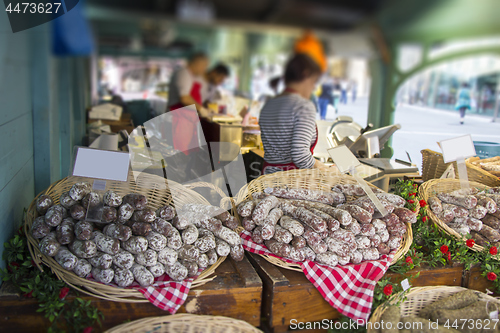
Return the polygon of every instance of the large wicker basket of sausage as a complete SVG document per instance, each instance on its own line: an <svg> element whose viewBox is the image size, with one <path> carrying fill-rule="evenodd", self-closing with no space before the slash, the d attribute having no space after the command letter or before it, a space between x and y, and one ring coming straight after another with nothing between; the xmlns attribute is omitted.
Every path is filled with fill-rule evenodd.
<svg viewBox="0 0 500 333"><path fill-rule="evenodd" d="M417 222L415 213L405 208L405 200L398 196L386 193L372 185L371 188L389 213L384 217L380 214L361 186L350 176L331 172L327 173L316 170L292 170L262 176L254 180L239 192L237 199L238 204L237 213L244 229L252 234L252 239L255 243L264 244L273 254L299 262L310 260L329 266L342 265L353 263L357 264L365 260L378 260L381 255L397 250L392 260L393 264L409 250L412 240L412 230L410 224ZM301 271L300 266L272 256L263 257L275 265L294 270Z"/></svg>
<svg viewBox="0 0 500 333"><path fill-rule="evenodd" d="M489 187L483 184L475 182L469 182L469 189L462 189L460 180L454 179L434 179L426 182L419 187L419 197L427 201L429 205L428 215L435 224L442 230L458 239L465 239L468 234L475 242L473 249L477 251L482 251L484 247L496 246L500 245L500 187Z"/></svg>
<svg viewBox="0 0 500 333"><path fill-rule="evenodd" d="M102 195L93 190L88 179L73 177L66 178L53 184L34 199L28 210L25 222L25 229L31 254L39 268L43 269L41 263L49 267L56 275L74 288L100 298L123 302L147 302L143 294L130 286L145 287L154 284L155 279L167 277L179 283L188 278L194 278L191 288L202 285L214 278L214 271L229 254L236 260L241 260L244 252L238 233L232 230L238 228L238 221L222 208L212 206L198 193L184 186L144 172L135 181L131 175L128 182L118 182L108 181L107 191ZM85 211L100 203L102 216L99 222L89 222ZM222 194L220 190L206 183L198 183L198 186L208 186Z"/></svg>

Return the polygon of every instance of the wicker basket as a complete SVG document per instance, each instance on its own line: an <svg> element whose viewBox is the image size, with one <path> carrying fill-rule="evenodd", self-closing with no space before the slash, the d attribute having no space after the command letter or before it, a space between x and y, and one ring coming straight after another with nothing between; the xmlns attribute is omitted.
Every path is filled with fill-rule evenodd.
<svg viewBox="0 0 500 333"><path fill-rule="evenodd" d="M428 149L421 150L422 156L422 177L423 181L440 178L449 166L452 163L444 163L442 154ZM467 172L469 181L477 182L492 187L500 186L500 178L499 178L484 170L466 161ZM453 162L457 179L458 177L457 166L456 162Z"/></svg>
<svg viewBox="0 0 500 333"><path fill-rule="evenodd" d="M461 189L460 180L454 179L434 179L426 182L419 187L418 194L419 198L428 201L429 198L435 196L439 193L446 193ZM462 239L465 240L466 238L451 228L442 221L433 213L431 209L427 209L427 213L430 219L442 230L448 234L453 236L458 239ZM476 187L482 189L489 188L483 184L475 182L469 182L471 187ZM483 247L477 244L475 244L472 249L479 252L483 250Z"/></svg>
<svg viewBox="0 0 500 333"><path fill-rule="evenodd" d="M164 316L140 319L132 322L123 324L106 331L105 333L149 333L153 332L158 333L222 333L259 333L263 332L244 321L221 316L196 315L188 314L177 314Z"/></svg>
<svg viewBox="0 0 500 333"><path fill-rule="evenodd" d="M300 170L292 170L264 175L252 181L246 186L239 191L236 202L239 203L250 198L253 193L262 192L268 187L272 187L287 186L291 188L301 188L321 190L330 192L332 187L337 184L357 184L357 182L353 177L339 173L325 172L315 169L304 169ZM396 253L393 259L392 263L397 262L410 248L413 238L411 225L407 224L407 232L404 237L401 246ZM276 257L263 255L264 258L275 265L285 268L298 271L303 271L298 264L290 264ZM347 197L348 202L356 197ZM368 184L374 188L375 186Z"/></svg>
<svg viewBox="0 0 500 333"><path fill-rule="evenodd" d="M75 274L62 268L54 259L41 253L38 246L38 240L34 239L29 231L34 220L38 215L36 208L36 199L42 194L49 194L57 205L60 195L69 190L74 183L87 180L79 177L69 177L54 183L48 189L37 196L30 205L27 212L24 227L28 241L28 248L39 269L43 271L41 263L49 267L56 275L60 279L64 281L75 289L89 295L108 300L121 302L144 303L148 302L140 292L134 289L114 287L79 277ZM129 176L129 183L108 181L108 188L123 196L129 193L141 193L147 197L148 205L155 209L165 205L172 205L174 196L176 206L190 203L209 204L207 200L196 192L182 185L168 181L168 185L165 179L151 174L143 173L135 182L134 177ZM193 282L191 288L200 286L214 279L214 271L227 257L220 257L215 264L203 271ZM187 186L191 188L200 187L210 187L222 195L225 195L221 190L208 183L194 183Z"/></svg>
<svg viewBox="0 0 500 333"><path fill-rule="evenodd" d="M375 333L379 331L373 328L375 323L380 322L381 317L388 305L395 305L402 297L406 295L406 300L400 304L401 312L401 316L404 317L418 314L420 310L429 304L443 298L468 289L467 288L451 286L433 286L431 287L414 287L405 295L401 292L395 295L385 303L379 306L373 313L367 326L367 333ZM479 296L480 300L492 302L500 306L500 300L478 291L476 292Z"/></svg>

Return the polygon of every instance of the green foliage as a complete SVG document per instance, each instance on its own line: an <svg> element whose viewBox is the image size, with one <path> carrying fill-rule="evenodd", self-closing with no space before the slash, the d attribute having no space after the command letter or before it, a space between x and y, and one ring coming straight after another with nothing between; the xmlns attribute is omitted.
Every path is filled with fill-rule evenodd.
<svg viewBox="0 0 500 333"><path fill-rule="evenodd" d="M91 302L78 297L73 298L70 301L65 294L68 287L63 281L59 280L51 270L46 269L42 272L35 264L28 249L26 236L20 228L18 233L12 238L4 244L3 258L6 262L7 268L0 271L0 274L4 283L8 281L16 287L24 296L29 298L34 297L39 303L39 309L36 311L41 313L51 322L51 326L47 332L64 332L68 331L77 332L91 332L91 327L96 324L100 324L103 317L102 313L98 309L91 305Z"/></svg>

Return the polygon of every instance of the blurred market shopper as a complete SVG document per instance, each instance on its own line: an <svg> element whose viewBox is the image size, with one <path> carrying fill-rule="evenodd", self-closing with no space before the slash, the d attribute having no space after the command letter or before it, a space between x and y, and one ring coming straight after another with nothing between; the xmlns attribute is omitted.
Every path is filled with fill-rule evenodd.
<svg viewBox="0 0 500 333"><path fill-rule="evenodd" d="M203 104L220 99L218 92L218 87L223 84L226 79L230 76L230 71L228 67L224 64L218 63L206 72L204 76L205 83L202 90L202 94Z"/></svg>
<svg viewBox="0 0 500 333"><path fill-rule="evenodd" d="M168 111L174 110L194 104L200 118L206 118L210 116L210 112L203 106L203 96L204 75L207 69L209 62L208 57L202 53L197 53L190 58L186 67L181 68L174 72L170 80L168 98ZM198 130L197 125L199 120L195 113L188 112L175 112L172 117L172 128L173 144L174 148L187 154L190 147L197 146L198 138Z"/></svg>
<svg viewBox="0 0 500 333"><path fill-rule="evenodd" d="M325 121L326 117L328 104L334 106L333 86L332 82L328 78L321 86L321 92L318 98L318 102L320 111L320 119Z"/></svg>
<svg viewBox="0 0 500 333"><path fill-rule="evenodd" d="M321 66L306 54L296 54L288 62L285 69L284 79L286 88L283 93L267 101L261 112L259 122L264 150L264 160L263 173L267 174L275 172L295 169L326 168L324 164L314 158L312 154L318 139L318 133L316 125L316 110L314 105L309 99L322 73Z"/></svg>
<svg viewBox="0 0 500 333"><path fill-rule="evenodd" d="M463 83L457 94L457 102L455 106L455 110L459 110L460 114L460 124L464 125L464 119L466 111L471 109L471 91L470 91L468 83Z"/></svg>

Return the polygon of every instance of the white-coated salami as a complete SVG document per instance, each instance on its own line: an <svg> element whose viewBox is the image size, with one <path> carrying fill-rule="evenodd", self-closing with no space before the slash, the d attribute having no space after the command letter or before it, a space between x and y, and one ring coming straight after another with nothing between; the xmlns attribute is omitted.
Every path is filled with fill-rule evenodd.
<svg viewBox="0 0 500 333"><path fill-rule="evenodd" d="M170 266L174 265L178 258L178 252L168 247L163 249L158 252L158 261L166 266Z"/></svg>

